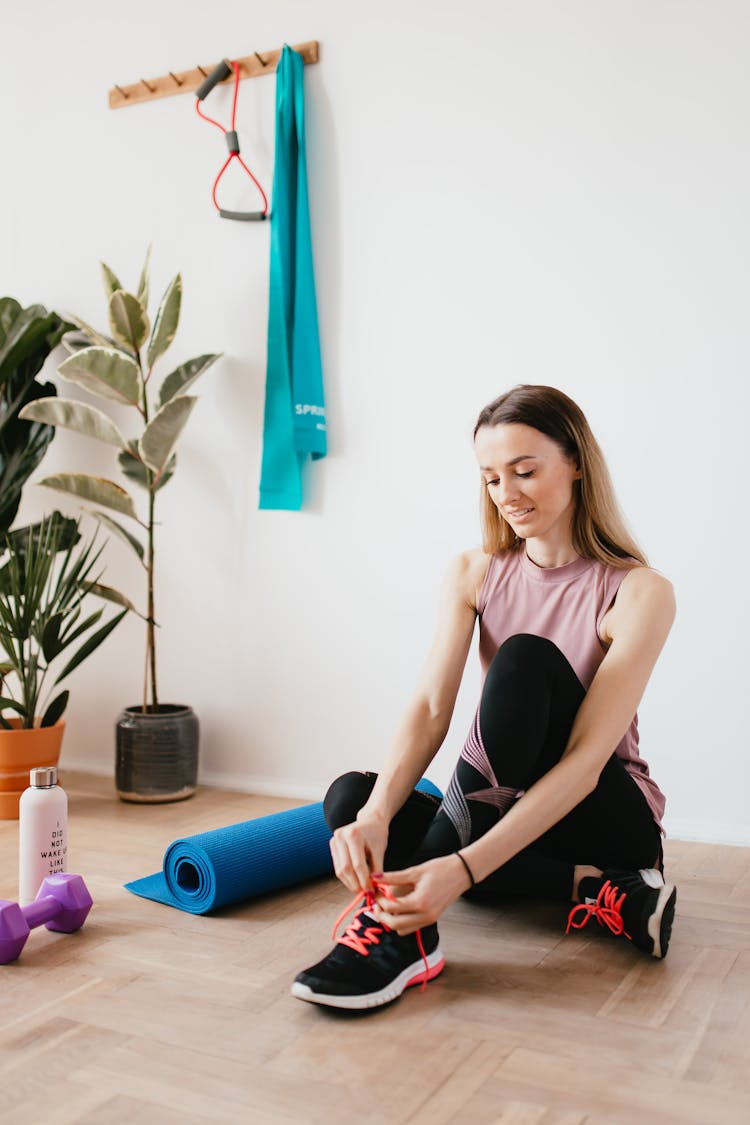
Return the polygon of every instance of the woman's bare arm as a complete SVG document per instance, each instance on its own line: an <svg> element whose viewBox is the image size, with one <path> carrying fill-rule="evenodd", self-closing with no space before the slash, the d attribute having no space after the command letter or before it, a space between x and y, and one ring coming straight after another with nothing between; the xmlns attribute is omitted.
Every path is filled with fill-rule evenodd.
<svg viewBox="0 0 750 1125"><path fill-rule="evenodd" d="M448 569L442 587L436 632L414 695L394 736L374 790L363 811L376 811L390 818L396 813L438 751L448 732L477 617L474 580L477 570L476 552L466 552L453 560Z"/></svg>
<svg viewBox="0 0 750 1125"><path fill-rule="evenodd" d="M330 845L337 875L353 892L368 885L370 873L381 869L390 821L406 799L441 746L448 731L471 642L477 614L477 598L490 560L481 550L467 551L453 560L446 573L442 587L436 632L414 696L398 727L371 795L353 823L337 830Z"/></svg>

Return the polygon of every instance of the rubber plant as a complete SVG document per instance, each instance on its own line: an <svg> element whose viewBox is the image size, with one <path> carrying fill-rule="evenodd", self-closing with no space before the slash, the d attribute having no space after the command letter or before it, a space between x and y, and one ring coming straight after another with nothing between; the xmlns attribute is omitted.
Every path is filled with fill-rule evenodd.
<svg viewBox="0 0 750 1125"><path fill-rule="evenodd" d="M9 531L18 511L23 488L30 475L36 470L55 434L54 427L40 423L20 420L19 413L25 405L37 399L53 397L57 392L53 383L39 381L37 377L50 354L73 325L39 304L23 308L18 301L10 297L0 298L0 540Z"/></svg>
<svg viewBox="0 0 750 1125"><path fill-rule="evenodd" d="M176 465L175 446L198 399L185 392L215 363L220 354L204 354L180 364L163 379L156 393L154 389L154 368L172 344L179 326L183 283L178 273L168 285L151 324L149 317L149 252L135 293L125 290L111 268L101 263L109 316L109 337L72 316L77 332L62 340L71 353L58 369L60 376L101 398L130 407L138 417L138 434L126 439L113 419L97 407L61 397L42 398L24 407L20 417L54 426L61 426L104 442L116 448L119 467L126 478L145 493L146 516L139 516L132 494L118 482L79 472L59 473L41 480L41 484L95 506L91 514L129 547L145 570L146 592L146 641L142 711L158 710L155 593L156 584L155 517L157 497L173 476ZM134 526L123 526L122 516Z"/></svg>

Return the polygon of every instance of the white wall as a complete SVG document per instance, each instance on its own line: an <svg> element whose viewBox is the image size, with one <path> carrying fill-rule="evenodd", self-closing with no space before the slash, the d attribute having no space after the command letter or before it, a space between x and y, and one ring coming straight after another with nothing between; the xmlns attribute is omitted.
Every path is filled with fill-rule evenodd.
<svg viewBox="0 0 750 1125"><path fill-rule="evenodd" d="M414 682L431 635L440 577L451 554L478 542L477 484L469 434L480 406L516 381L555 383L580 402L605 448L624 508L655 565L676 582L680 616L641 707L643 750L668 798L667 828L677 835L750 844L746 668L748 538L745 495L750 235L748 133L750 8L741 2L435 2L356 4L343 1L131 0L126 6L34 0L4 21L3 171L0 180L0 291L104 323L97 262L101 257L134 286L146 245L152 240L156 292L180 269L186 286L182 329L163 369L204 350L222 350L226 356L197 389L202 397L184 437L178 474L161 499L159 599L161 698L192 703L201 717L203 779L245 788L318 797L331 777L349 766L377 767ZM314 37L321 41L321 63L306 72L311 201L331 451L312 471L303 513L258 512L267 303L268 228L219 220L209 190L225 151L219 132L197 120L190 96L110 112L106 93L112 85ZM73 679L64 764L112 771L114 719L122 706L137 702L142 675L142 627L134 618ZM243 82L238 115L244 154L269 187L272 175L274 78ZM110 472L109 450L61 432L42 468ZM432 773L445 784L475 703L478 676L473 656L449 738ZM109 580L139 598L141 579L122 546L109 546ZM29 485L23 516L37 515L49 499ZM228 114L229 90L212 95L210 109Z"/></svg>

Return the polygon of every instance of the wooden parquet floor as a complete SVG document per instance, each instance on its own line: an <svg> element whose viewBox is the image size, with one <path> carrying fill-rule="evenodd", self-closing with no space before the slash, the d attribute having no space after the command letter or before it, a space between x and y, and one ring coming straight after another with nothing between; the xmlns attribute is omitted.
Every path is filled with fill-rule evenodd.
<svg viewBox="0 0 750 1125"><path fill-rule="evenodd" d="M35 930L18 962L0 968L0 1120L6 1125L18 1122L165 1125L176 1123L371 1123L564 1125L588 1122L750 1124L750 849L667 842L667 874L679 887L678 912L668 958L660 963L598 933L564 934L565 910L555 904L512 901L497 907L458 902L444 916L440 934L448 968L423 994L414 988L392 1006L367 1015L339 1013L296 1001L288 992L294 973L328 951L332 923L348 896L332 878L201 918L134 897L122 889L123 882L158 869L166 846L174 838L292 806L294 802L205 789L183 804L145 807L121 804L106 780L68 773L61 779L70 796L70 868L84 874L96 904L83 931L69 937ZM16 898L17 824L0 821L0 897Z"/></svg>

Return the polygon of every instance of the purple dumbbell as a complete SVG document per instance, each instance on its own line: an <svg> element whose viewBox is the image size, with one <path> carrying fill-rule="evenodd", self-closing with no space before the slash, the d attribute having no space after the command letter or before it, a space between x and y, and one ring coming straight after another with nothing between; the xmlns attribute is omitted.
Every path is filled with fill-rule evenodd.
<svg viewBox="0 0 750 1125"><path fill-rule="evenodd" d="M56 874L45 878L34 902L21 908L16 902L0 900L0 964L6 964L18 958L32 929L44 924L48 930L66 933L71 933L82 927L91 908L93 901L81 876L73 874Z"/></svg>

